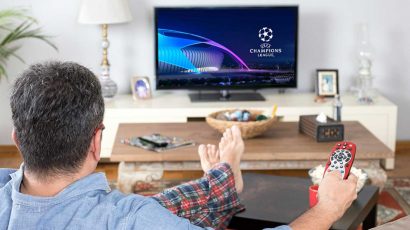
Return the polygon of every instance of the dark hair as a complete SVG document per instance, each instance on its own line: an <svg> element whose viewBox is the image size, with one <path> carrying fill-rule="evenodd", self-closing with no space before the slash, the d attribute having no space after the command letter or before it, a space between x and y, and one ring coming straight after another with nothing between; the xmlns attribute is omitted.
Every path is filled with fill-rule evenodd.
<svg viewBox="0 0 410 230"><path fill-rule="evenodd" d="M15 82L10 100L13 121L19 148L23 157L26 169L41 177L50 176L54 174L75 173L82 165L86 157L93 136L98 126L102 122L104 113L104 103L101 93L101 86L95 75L87 68L78 64L70 62L47 62L30 66Z"/></svg>

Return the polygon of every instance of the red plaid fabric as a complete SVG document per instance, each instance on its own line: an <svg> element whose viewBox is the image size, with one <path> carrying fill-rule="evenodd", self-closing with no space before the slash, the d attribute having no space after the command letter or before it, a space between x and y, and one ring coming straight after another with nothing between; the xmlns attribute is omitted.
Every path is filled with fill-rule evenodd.
<svg viewBox="0 0 410 230"><path fill-rule="evenodd" d="M156 201L176 215L190 220L191 223L202 227L211 227L217 229L225 229L229 223L234 214L244 209L244 207L240 202L238 195L236 191L233 173L229 165L225 163L220 163L205 174L205 176L197 180L189 182L183 184L166 190L152 197Z"/></svg>

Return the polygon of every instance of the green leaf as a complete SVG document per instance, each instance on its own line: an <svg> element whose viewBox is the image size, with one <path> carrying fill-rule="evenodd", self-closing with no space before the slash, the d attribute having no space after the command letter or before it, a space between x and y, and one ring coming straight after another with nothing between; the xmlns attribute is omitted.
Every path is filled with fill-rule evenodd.
<svg viewBox="0 0 410 230"><path fill-rule="evenodd" d="M2 76L3 76L7 78L7 73L4 66L0 65L0 81Z"/></svg>
<svg viewBox="0 0 410 230"><path fill-rule="evenodd" d="M36 19L32 17L27 15L27 10L23 8L16 8L12 9L8 9L0 10L0 26L11 24L14 22L24 20L22 21L29 20L33 22L37 22L37 20Z"/></svg>
<svg viewBox="0 0 410 230"><path fill-rule="evenodd" d="M0 10L0 32L6 32L4 37L0 39L0 80L2 76L7 77L6 64L10 57L14 57L23 62L24 62L23 58L18 55L17 52L21 47L20 42L18 46L15 43L21 40L30 39L36 39L40 40L44 42L53 48L58 51L58 49L49 39L52 37L43 34L41 28L37 26L37 21L32 17L27 15L27 10L19 8L21 9L10 9Z"/></svg>

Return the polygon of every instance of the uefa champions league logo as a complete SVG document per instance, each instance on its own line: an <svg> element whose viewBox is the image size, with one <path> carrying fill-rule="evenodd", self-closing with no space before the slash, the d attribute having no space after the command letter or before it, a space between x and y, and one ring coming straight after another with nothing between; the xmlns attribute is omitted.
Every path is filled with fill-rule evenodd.
<svg viewBox="0 0 410 230"><path fill-rule="evenodd" d="M282 48L278 47L274 47L269 43L268 42L272 40L273 36L273 31L270 27L264 27L259 30L258 36L259 38L262 42L264 42L259 45L260 48L251 48L249 49L249 53L255 55L259 58L272 58L282 53Z"/></svg>
<svg viewBox="0 0 410 230"><path fill-rule="evenodd" d="M259 30L259 34L258 35L261 40L261 41L265 42L269 42L273 37L273 33L272 29L267 27L263 27L263 28Z"/></svg>

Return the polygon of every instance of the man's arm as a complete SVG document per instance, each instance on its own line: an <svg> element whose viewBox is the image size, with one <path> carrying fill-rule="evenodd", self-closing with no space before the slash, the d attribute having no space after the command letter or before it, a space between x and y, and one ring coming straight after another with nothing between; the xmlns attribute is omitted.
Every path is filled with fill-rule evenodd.
<svg viewBox="0 0 410 230"><path fill-rule="evenodd" d="M337 170L326 174L319 187L318 194L318 204L309 210L290 224L290 227L294 230L304 230L313 229L322 230L329 229L333 223L343 216L343 215L357 197L356 189L357 181L357 177L351 174L347 180L343 180L341 175Z"/></svg>

